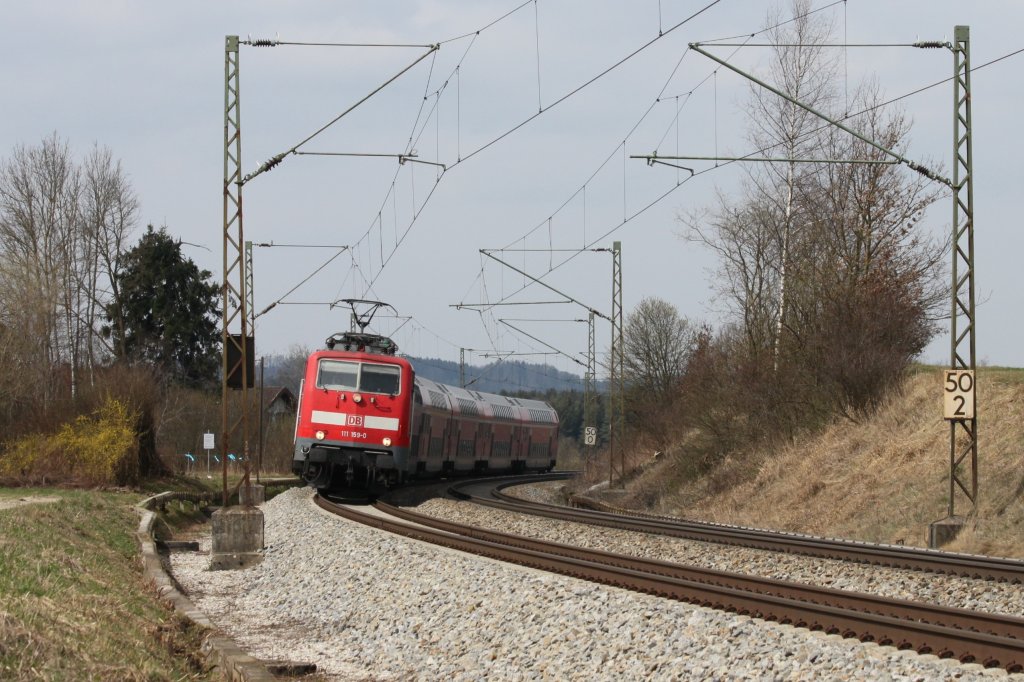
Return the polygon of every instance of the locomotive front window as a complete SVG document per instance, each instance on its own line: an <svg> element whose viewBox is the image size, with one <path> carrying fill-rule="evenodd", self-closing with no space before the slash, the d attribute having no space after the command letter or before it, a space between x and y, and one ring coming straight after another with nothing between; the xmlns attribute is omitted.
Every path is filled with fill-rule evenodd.
<svg viewBox="0 0 1024 682"><path fill-rule="evenodd" d="M399 394L401 369L398 365L386 365L354 362L328 359L322 359L319 364L317 383L318 388L334 390L346 390L395 395Z"/></svg>
<svg viewBox="0 0 1024 682"><path fill-rule="evenodd" d="M338 390L358 390L359 363L324 359L319 362L319 372L316 385L320 388Z"/></svg>
<svg viewBox="0 0 1024 682"><path fill-rule="evenodd" d="M395 395L399 394L400 380L400 367L392 365L363 364L360 379L360 390L371 393L379 393Z"/></svg>

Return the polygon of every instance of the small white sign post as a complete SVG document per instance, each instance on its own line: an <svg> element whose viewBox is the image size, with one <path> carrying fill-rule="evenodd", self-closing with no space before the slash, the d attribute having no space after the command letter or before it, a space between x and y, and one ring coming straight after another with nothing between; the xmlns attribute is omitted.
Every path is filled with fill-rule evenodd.
<svg viewBox="0 0 1024 682"><path fill-rule="evenodd" d="M951 370L944 370L943 392L944 396L944 420L964 420L973 419L975 415L975 375L973 370Z"/></svg>
<svg viewBox="0 0 1024 682"><path fill-rule="evenodd" d="M596 427L585 427L585 436L584 441L585 445L592 446L596 445L597 437L597 431Z"/></svg>
<svg viewBox="0 0 1024 682"><path fill-rule="evenodd" d="M207 466L208 478L210 473L210 453L215 447L214 433L206 432L203 436L203 446L207 454Z"/></svg>

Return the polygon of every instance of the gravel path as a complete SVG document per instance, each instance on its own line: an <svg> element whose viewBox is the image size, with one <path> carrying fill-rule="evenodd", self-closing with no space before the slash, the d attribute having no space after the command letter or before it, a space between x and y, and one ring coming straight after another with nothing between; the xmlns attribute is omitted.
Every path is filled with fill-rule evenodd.
<svg viewBox="0 0 1024 682"><path fill-rule="evenodd" d="M312 490L293 489L264 504L266 548L263 564L240 571L209 572L209 537L202 538L200 553L172 554L173 574L200 609L257 658L314 662L332 680L678 680L704 679L805 680L810 679L919 680L986 679L1006 672L992 671L788 627L472 557L379 532L331 516L311 504ZM471 504L434 500L420 507L451 515L474 514L507 531L513 520L470 509ZM573 541L603 542L606 530L588 540L591 529L574 526Z"/></svg>

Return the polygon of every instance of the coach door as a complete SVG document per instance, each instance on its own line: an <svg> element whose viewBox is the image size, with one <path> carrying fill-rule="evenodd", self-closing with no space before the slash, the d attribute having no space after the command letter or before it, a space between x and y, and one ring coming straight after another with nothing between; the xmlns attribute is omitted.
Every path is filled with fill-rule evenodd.
<svg viewBox="0 0 1024 682"><path fill-rule="evenodd" d="M440 471L442 467L446 421L437 415L424 415L424 429L426 436L423 442L425 470L429 472Z"/></svg>
<svg viewBox="0 0 1024 682"><path fill-rule="evenodd" d="M474 449L474 468L478 471L486 471L488 467L488 456L491 450L491 443L493 438L491 425L486 422L480 422L477 427Z"/></svg>

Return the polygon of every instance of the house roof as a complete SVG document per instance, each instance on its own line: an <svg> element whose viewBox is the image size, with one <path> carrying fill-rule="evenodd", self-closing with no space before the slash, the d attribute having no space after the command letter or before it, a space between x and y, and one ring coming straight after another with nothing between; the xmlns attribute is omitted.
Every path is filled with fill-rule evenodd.
<svg viewBox="0 0 1024 682"><path fill-rule="evenodd" d="M276 403L282 403L287 407L291 409L295 408L297 400L288 387L275 387L265 386L262 391L262 409L267 410Z"/></svg>

